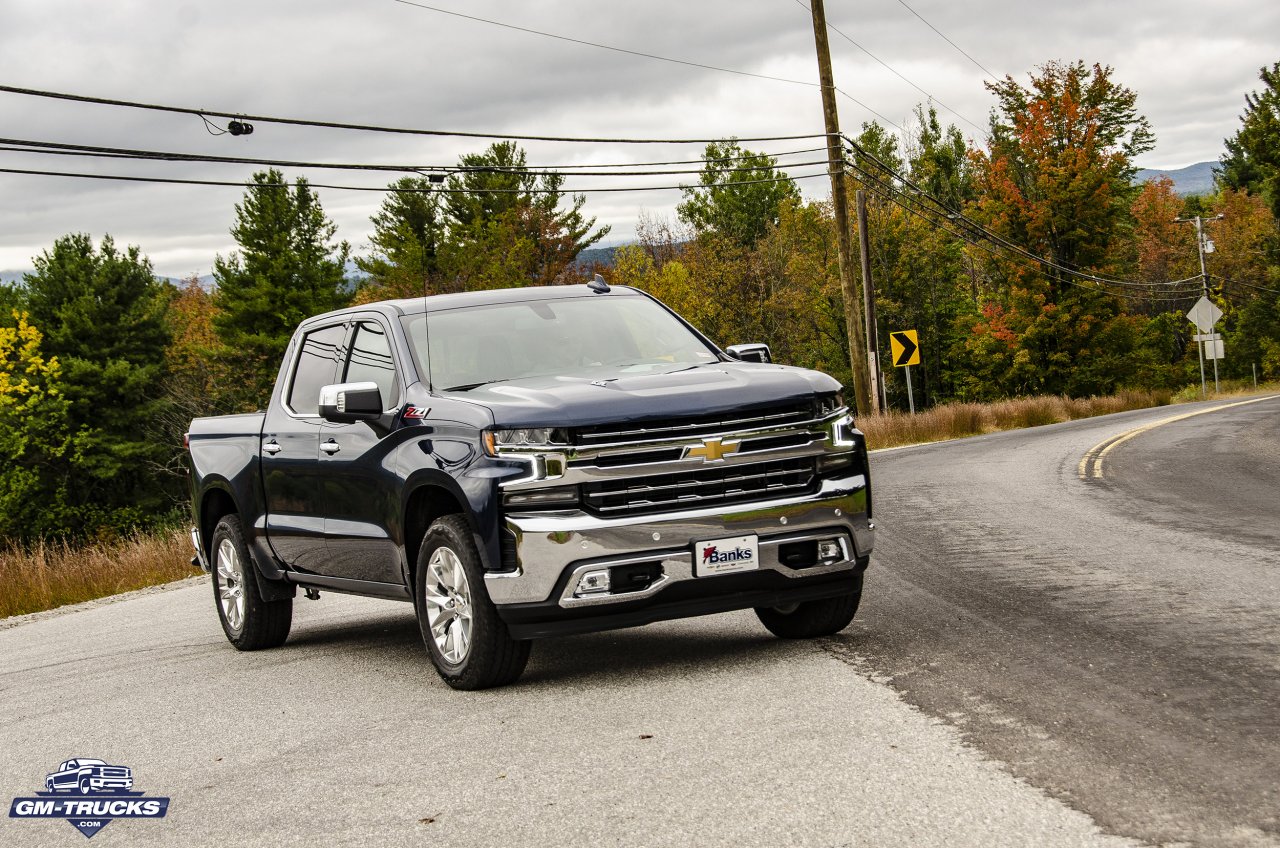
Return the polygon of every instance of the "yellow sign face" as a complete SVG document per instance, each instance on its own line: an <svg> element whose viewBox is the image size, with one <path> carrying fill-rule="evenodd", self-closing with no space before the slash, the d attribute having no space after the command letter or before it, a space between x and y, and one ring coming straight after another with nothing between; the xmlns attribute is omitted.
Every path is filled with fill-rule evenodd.
<svg viewBox="0 0 1280 848"><path fill-rule="evenodd" d="M920 364L920 357L917 330L893 331L890 335L891 356L892 364L897 367L904 367Z"/></svg>

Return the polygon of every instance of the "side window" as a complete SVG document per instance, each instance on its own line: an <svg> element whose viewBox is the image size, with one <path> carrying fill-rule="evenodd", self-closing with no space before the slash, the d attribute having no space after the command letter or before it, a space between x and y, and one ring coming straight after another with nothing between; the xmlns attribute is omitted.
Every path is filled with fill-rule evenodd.
<svg viewBox="0 0 1280 848"><path fill-rule="evenodd" d="M292 411L298 414L317 414L320 389L324 386L333 383L346 329L343 324L320 329L306 334L303 340L291 383L287 404Z"/></svg>
<svg viewBox="0 0 1280 848"><path fill-rule="evenodd" d="M398 383L390 342L382 325L372 321L360 321L357 326L348 357L343 382L373 382L377 384L381 393L384 408L391 408L399 405Z"/></svg>

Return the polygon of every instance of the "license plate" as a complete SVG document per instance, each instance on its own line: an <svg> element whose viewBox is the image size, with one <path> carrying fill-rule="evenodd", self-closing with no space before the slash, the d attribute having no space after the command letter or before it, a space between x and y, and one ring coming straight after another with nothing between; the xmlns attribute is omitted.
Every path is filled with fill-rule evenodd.
<svg viewBox="0 0 1280 848"><path fill-rule="evenodd" d="M759 568L759 550L758 537L754 535L743 536L703 541L694 543L694 576L701 577L752 570Z"/></svg>

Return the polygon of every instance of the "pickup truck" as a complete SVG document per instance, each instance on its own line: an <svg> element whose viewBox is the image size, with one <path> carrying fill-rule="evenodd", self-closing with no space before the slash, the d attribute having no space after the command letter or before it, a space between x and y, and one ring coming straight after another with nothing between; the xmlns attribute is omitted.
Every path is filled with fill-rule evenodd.
<svg viewBox="0 0 1280 848"><path fill-rule="evenodd" d="M76 791L83 795L104 791L122 792L132 788L132 776L130 767L111 765L100 759L79 758L61 762L54 772L47 774L45 781L45 787L49 792Z"/></svg>
<svg viewBox="0 0 1280 848"><path fill-rule="evenodd" d="M648 293L595 279L592 284L460 293L367 304L307 319L297 328L284 358L268 408L260 413L194 419L187 437L193 494L195 559L212 576L216 611L229 642L241 651L277 647L287 639L297 587L313 600L324 590L413 602L427 650L440 676L455 689L477 689L513 683L523 672L533 639L632 626L674 618L753 608L766 629L783 638L811 638L839 632L855 615L874 541L867 452L836 380L819 372L773 364L765 344L719 347Z"/></svg>

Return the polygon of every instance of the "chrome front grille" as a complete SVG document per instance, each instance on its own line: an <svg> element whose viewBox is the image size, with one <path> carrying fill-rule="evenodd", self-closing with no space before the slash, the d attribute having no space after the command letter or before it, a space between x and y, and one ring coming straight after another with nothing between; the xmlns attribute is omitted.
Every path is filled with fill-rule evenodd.
<svg viewBox="0 0 1280 848"><path fill-rule="evenodd" d="M818 480L813 456L749 464L725 465L658 475L584 483L581 488L582 502L587 510L598 515L612 517L644 514L671 510L748 502L808 493L815 490Z"/></svg>
<svg viewBox="0 0 1280 848"><path fill-rule="evenodd" d="M648 421L631 424L618 423L573 429L571 436L574 445L593 446L622 442L648 442L656 440L703 436L760 428L782 427L811 420L814 416L814 407L810 402L752 410L742 410L731 413Z"/></svg>

